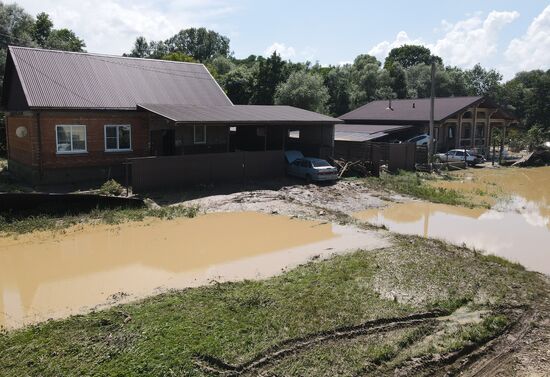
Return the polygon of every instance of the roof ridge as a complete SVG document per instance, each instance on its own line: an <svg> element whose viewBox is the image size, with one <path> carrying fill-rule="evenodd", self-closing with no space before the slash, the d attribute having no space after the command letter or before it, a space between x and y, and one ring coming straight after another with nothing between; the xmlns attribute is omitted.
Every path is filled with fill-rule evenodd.
<svg viewBox="0 0 550 377"><path fill-rule="evenodd" d="M16 49L21 49L39 51L43 52L52 53L71 54L92 56L99 57L116 58L126 60L134 60L155 61L178 64L200 65L206 68L203 63L195 62L185 62L169 60L158 59L150 58L145 58L126 56L110 54L85 52L70 51L50 49L31 47L10 45L8 47L9 50Z"/></svg>

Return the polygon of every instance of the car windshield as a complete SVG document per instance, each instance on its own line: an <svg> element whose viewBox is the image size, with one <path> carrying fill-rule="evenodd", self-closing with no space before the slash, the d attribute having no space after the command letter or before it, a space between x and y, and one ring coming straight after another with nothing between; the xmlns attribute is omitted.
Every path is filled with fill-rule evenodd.
<svg viewBox="0 0 550 377"><path fill-rule="evenodd" d="M331 167L331 166L327 161L321 160L313 160L312 163L314 167Z"/></svg>

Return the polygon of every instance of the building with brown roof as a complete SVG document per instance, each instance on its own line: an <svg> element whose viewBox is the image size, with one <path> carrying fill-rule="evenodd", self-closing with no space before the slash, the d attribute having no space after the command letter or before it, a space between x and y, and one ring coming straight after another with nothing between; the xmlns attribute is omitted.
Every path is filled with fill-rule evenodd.
<svg viewBox="0 0 550 377"><path fill-rule="evenodd" d="M147 164L147 169L137 169L135 174L150 174L159 185L170 177L178 177L177 183L190 183L203 179L212 180L222 176L227 178L251 175L252 168L245 170L246 161L254 161L258 172L263 169L281 172L279 161L276 169L270 169L269 162L283 160L283 151L288 148L299 149L312 156L327 156L332 153L334 126L340 120L312 112L287 106L234 106L204 65L200 64L48 50L10 46L8 50L1 106L5 112L9 171L29 181L44 183L120 178L125 174L124 163L129 161L133 165ZM289 131L299 130L299 139L289 139ZM220 162L234 161L233 165L220 169ZM207 176L195 172L201 169L210 171ZM245 160L245 152L255 152ZM180 166L189 166L188 170L178 170ZM169 172L162 170L167 166L172 167ZM206 156L201 161L196 155ZM223 174L212 173L223 169Z"/></svg>
<svg viewBox="0 0 550 377"><path fill-rule="evenodd" d="M517 123L517 119L503 110L493 101L487 97L474 96L470 97L458 97L436 98L434 108L434 136L437 151L445 151L455 148L461 148L474 149L481 153L488 154L489 150L491 131L497 127L505 129L513 123ZM339 140L351 131L356 133L361 132L365 135L386 136L385 131L395 138L400 135L407 138L411 136L411 131L417 134L428 133L429 129L430 109L430 98L418 99L382 100L371 102L339 117L346 122L337 126L335 139Z"/></svg>

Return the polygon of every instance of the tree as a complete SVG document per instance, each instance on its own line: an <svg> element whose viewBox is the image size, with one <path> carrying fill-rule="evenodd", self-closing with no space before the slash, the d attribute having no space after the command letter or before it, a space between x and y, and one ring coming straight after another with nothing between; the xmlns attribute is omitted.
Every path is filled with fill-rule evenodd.
<svg viewBox="0 0 550 377"><path fill-rule="evenodd" d="M403 99L407 97L408 91L406 71L399 63L394 63L389 70L389 74L391 78L391 86L392 92L396 93L396 98Z"/></svg>
<svg viewBox="0 0 550 377"><path fill-rule="evenodd" d="M380 86L381 63L374 57L369 55L360 55L356 57L351 68L350 103L352 109L358 107L375 99L378 99L376 93Z"/></svg>
<svg viewBox="0 0 550 377"><path fill-rule="evenodd" d="M35 41L42 47L46 46L46 43L49 37L53 27L53 23L50 19L49 15L43 12L36 15L36 20L33 26L32 32L32 36Z"/></svg>
<svg viewBox="0 0 550 377"><path fill-rule="evenodd" d="M245 65L242 65L229 72L221 78L220 82L227 95L234 104L241 105L250 103L253 91L254 80L252 70Z"/></svg>
<svg viewBox="0 0 550 377"><path fill-rule="evenodd" d="M434 59L437 64L442 64L442 60L440 57L432 55L431 51L426 47L418 45L403 45L403 46L391 49L385 61L384 66L385 69L390 70L394 64L400 64L404 69L420 64L430 64Z"/></svg>
<svg viewBox="0 0 550 377"><path fill-rule="evenodd" d="M216 56L229 56L229 38L217 33L217 32L203 28L188 28L181 31L167 40L165 42L170 52L180 52L193 57L196 61L205 62Z"/></svg>
<svg viewBox="0 0 550 377"><path fill-rule="evenodd" d="M64 29L53 29L49 34L44 46L45 48L68 51L80 52L84 51L85 44L83 40L77 36L74 32L68 29L62 28Z"/></svg>
<svg viewBox="0 0 550 377"><path fill-rule="evenodd" d="M161 59L164 60L174 61L183 62L195 62L195 60L191 56L184 54L180 52L173 52L162 56Z"/></svg>
<svg viewBox="0 0 550 377"><path fill-rule="evenodd" d="M288 79L277 87L275 97L275 103L282 105L289 105L312 111L320 112L322 113L326 111L326 104L329 98L328 90L324 85L321 75L311 74L305 71L296 71L291 74Z"/></svg>
<svg viewBox="0 0 550 377"><path fill-rule="evenodd" d="M124 56L128 56L141 58L145 58L149 57L150 53L151 53L149 44L148 43L145 37L141 36L139 36L134 43L134 47L133 48L129 54L124 54Z"/></svg>
<svg viewBox="0 0 550 377"><path fill-rule="evenodd" d="M255 70L254 84L254 88L251 100L252 104L265 105L272 105L274 101L275 90L279 84L287 79L288 76L284 72L285 63L277 53L275 50L270 57L266 59L263 58L259 59L257 70Z"/></svg>
<svg viewBox="0 0 550 377"><path fill-rule="evenodd" d="M216 56L211 62L211 64L215 70L216 70L219 75L224 75L228 73L235 68L235 64L228 58L223 56Z"/></svg>
<svg viewBox="0 0 550 377"><path fill-rule="evenodd" d="M351 74L351 70L349 66L342 67L332 67L326 75L324 82L327 88L329 96L327 106L328 113L334 116L338 116L346 113L350 111L350 96Z"/></svg>
<svg viewBox="0 0 550 377"><path fill-rule="evenodd" d="M478 63L470 70L465 71L465 79L468 95L475 96L497 96L500 89L500 82L502 79L502 75L494 69L486 70Z"/></svg>

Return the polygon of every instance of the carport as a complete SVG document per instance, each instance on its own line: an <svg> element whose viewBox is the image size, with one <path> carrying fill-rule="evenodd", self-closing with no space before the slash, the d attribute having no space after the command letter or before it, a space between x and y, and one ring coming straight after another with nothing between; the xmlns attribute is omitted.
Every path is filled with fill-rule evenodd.
<svg viewBox="0 0 550 377"><path fill-rule="evenodd" d="M275 177L284 174L284 150L299 150L306 155L325 158L332 155L334 146L334 125L342 121L328 116L288 106L267 106L245 105L223 106L192 106L161 104L138 104L138 110L147 113L149 118L150 146L150 157L129 159L133 191L171 186L183 186L187 184L242 180L252 178ZM299 137L295 139L289 137L291 131L299 131Z"/></svg>

